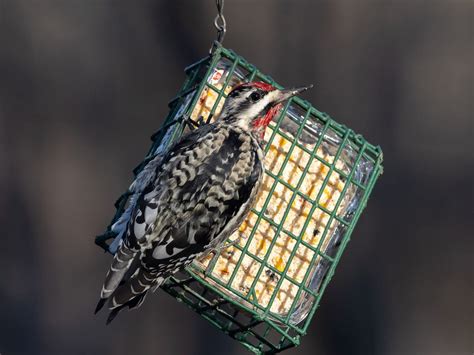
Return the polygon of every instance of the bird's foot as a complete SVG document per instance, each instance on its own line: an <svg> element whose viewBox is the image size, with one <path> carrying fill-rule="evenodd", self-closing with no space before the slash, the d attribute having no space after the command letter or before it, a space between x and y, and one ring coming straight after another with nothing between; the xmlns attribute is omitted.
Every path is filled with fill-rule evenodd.
<svg viewBox="0 0 474 355"><path fill-rule="evenodd" d="M200 126L206 123L202 115L198 117L197 122L198 126Z"/></svg>

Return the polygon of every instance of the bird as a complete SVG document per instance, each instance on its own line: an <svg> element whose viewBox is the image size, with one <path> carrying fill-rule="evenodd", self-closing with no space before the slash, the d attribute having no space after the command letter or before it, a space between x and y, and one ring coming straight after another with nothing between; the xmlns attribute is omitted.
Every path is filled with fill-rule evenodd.
<svg viewBox="0 0 474 355"><path fill-rule="evenodd" d="M202 125L183 136L164 153L157 155L146 164L130 187L131 198L127 209L111 228L119 234L110 248L115 254L102 287L95 314L108 302L109 313L107 325L125 308L133 309L141 306L149 290L154 291L172 275L188 266L194 259L207 256L211 252L223 247L228 237L236 230L246 217L256 198L264 174L264 133L269 123L280 111L284 102L313 86L288 89L278 89L270 84L258 81L239 84L230 91L217 120Z"/></svg>

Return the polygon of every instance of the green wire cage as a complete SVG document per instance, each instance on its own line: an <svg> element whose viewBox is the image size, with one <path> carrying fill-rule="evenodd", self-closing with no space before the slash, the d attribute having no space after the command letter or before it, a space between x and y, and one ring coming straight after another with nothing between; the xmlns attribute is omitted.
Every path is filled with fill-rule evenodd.
<svg viewBox="0 0 474 355"><path fill-rule="evenodd" d="M265 133L266 174L258 200L243 225L230 237L231 245L223 250L218 258L195 261L187 270L172 277L161 287L169 294L187 305L220 329L255 353L274 353L298 345L301 337L305 334L354 228L378 177L383 172L381 147L371 145L361 136L316 109L306 101L296 97L289 101ZM181 91L169 104L170 111L163 126L152 137L153 143L147 157L134 171L135 176L154 155L164 153L170 145L184 133L205 122L211 122L218 114L229 91L236 85L245 81L263 81L281 88L275 81L238 55L216 43L212 54L185 69L186 79ZM125 210L130 193L126 191L116 202L116 213L106 232L96 238L96 244L110 252L112 240L116 237L111 227Z"/></svg>

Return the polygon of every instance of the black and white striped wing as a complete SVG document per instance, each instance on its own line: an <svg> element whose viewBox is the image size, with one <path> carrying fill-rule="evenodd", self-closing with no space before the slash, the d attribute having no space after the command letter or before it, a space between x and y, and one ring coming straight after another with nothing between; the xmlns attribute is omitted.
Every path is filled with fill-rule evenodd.
<svg viewBox="0 0 474 355"><path fill-rule="evenodd" d="M247 134L222 129L215 133L211 131L193 146L183 149L178 148L163 169L169 172L163 180L167 180L167 192L163 191L157 197L150 200L153 206L157 205L158 217L155 229L150 235L156 235L146 247L141 259L146 268L171 271L173 266L181 266L207 248L212 247L221 242L241 223L254 199L263 170L261 163L256 151L247 146L253 143Z"/></svg>
<svg viewBox="0 0 474 355"><path fill-rule="evenodd" d="M117 235L109 246L109 251L114 254L116 253L124 238L130 220L134 211L136 210L137 202L141 195L148 186L152 185L156 178L157 172L163 158L163 154L158 154L149 161L140 172L130 186L128 190L131 193L128 201L128 206L126 209L111 227L111 231Z"/></svg>
<svg viewBox="0 0 474 355"><path fill-rule="evenodd" d="M172 148L164 159L154 185L148 186L140 196L124 242L130 250L139 250L141 265L129 281L117 289L113 296L111 308L119 307L128 303L154 286L159 286L167 277L191 263L197 256L223 242L242 222L249 210L255 198L263 171L263 167L257 149L252 149L255 143L250 135L228 128L210 126L204 131L197 129Z"/></svg>

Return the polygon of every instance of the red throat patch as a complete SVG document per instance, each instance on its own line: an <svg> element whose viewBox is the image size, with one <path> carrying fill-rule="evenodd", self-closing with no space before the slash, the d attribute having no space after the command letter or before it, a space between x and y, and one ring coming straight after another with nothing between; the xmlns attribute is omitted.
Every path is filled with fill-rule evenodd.
<svg viewBox="0 0 474 355"><path fill-rule="evenodd" d="M253 125L256 130L261 130L261 139L263 139L264 138L265 130L269 124L273 119L279 112L281 109L283 105L280 103L270 108L266 114L262 117L260 117L255 120L254 119Z"/></svg>

